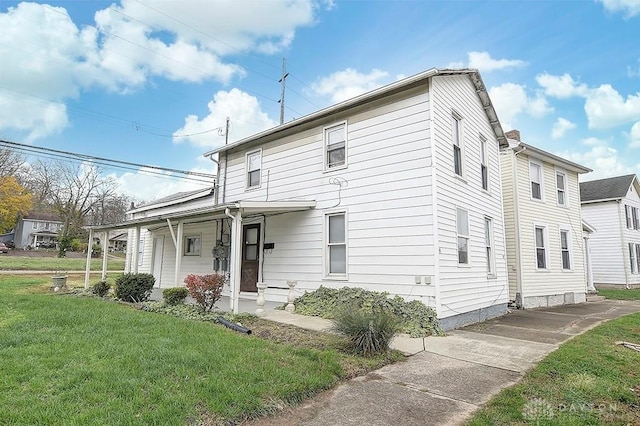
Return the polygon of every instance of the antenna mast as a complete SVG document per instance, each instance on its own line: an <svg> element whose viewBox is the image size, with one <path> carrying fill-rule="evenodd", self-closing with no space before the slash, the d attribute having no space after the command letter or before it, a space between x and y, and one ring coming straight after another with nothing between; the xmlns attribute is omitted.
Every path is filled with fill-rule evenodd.
<svg viewBox="0 0 640 426"><path fill-rule="evenodd" d="M281 97L279 101L280 105L280 124L284 123L285 100L285 81L288 75L289 75L286 71L286 58L283 58L282 67L282 76L279 81L281 84Z"/></svg>

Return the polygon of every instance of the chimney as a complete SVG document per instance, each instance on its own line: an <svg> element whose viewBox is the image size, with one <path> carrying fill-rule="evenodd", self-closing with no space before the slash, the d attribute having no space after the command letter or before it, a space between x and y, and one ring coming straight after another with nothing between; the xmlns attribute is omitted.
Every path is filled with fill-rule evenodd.
<svg viewBox="0 0 640 426"><path fill-rule="evenodd" d="M505 135L508 139L513 139L519 141L521 141L520 137L520 133L519 130L514 129L506 132Z"/></svg>

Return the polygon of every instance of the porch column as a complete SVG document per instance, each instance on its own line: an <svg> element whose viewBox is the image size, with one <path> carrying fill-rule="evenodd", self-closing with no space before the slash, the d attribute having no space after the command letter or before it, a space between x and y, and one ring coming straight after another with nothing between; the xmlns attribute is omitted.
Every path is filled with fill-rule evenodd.
<svg viewBox="0 0 640 426"><path fill-rule="evenodd" d="M87 254L85 269L85 278L84 285L85 289L89 289L89 279L90 275L91 259L91 249L93 237L93 230L89 228L89 232Z"/></svg>
<svg viewBox="0 0 640 426"><path fill-rule="evenodd" d="M138 272L139 253L140 245L140 227L139 225L135 227L134 240L134 247L132 247L132 262L133 264L131 269L133 273L137 274Z"/></svg>
<svg viewBox="0 0 640 426"><path fill-rule="evenodd" d="M591 258L589 240L589 236L585 234L584 238L585 246L584 244L585 250L585 255L587 275L587 293L593 293L598 292L594 285L593 280L592 262Z"/></svg>
<svg viewBox="0 0 640 426"><path fill-rule="evenodd" d="M103 256L102 269L102 273L101 280L104 281L106 280L107 265L108 259L108 231L105 231L103 240L102 244Z"/></svg>
<svg viewBox="0 0 640 426"><path fill-rule="evenodd" d="M239 297L241 281L242 249L242 239L243 235L242 228L242 213L238 210L235 214L232 231L232 256L231 261L233 266L231 280L231 284L230 288L231 292L231 297L230 301L233 314L239 314Z"/></svg>
<svg viewBox="0 0 640 426"><path fill-rule="evenodd" d="M175 242L176 256L175 260L174 283L174 287L180 286L179 279L179 275L181 270L181 266L183 247L183 229L184 225L182 221L178 221L177 228L177 234L175 238Z"/></svg>

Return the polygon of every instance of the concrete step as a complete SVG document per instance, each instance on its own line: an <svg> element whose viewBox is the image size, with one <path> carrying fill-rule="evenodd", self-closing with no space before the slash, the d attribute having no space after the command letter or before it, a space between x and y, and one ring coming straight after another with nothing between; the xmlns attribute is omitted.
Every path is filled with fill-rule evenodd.
<svg viewBox="0 0 640 426"><path fill-rule="evenodd" d="M601 296L596 294L587 294L586 299L587 302L597 302L602 301L606 299L605 296Z"/></svg>

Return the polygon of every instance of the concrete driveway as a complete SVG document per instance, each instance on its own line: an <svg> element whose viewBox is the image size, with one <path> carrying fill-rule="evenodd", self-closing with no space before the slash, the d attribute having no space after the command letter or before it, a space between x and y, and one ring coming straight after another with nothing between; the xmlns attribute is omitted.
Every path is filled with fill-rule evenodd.
<svg viewBox="0 0 640 426"><path fill-rule="evenodd" d="M300 406L274 417L257 419L247 424L254 425L397 425L455 425L463 423L477 409L503 388L513 385L532 367L562 343L594 327L604 321L640 311L640 302L602 300L580 304L513 312L502 317L452 332L446 337L430 337L422 339L400 339L394 343L397 349L413 354L407 361L384 367L365 376L354 379L321 394Z"/></svg>

